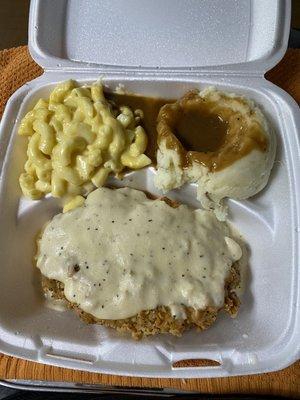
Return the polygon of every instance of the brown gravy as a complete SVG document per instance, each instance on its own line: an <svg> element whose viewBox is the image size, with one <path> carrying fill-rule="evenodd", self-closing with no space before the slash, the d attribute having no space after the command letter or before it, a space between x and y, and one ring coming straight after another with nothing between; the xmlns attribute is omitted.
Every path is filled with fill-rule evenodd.
<svg viewBox="0 0 300 400"><path fill-rule="evenodd" d="M177 100L149 97L131 94L125 93L127 94L112 93L106 92L105 95L106 98L111 101L117 106L128 106L133 110L142 109L144 116L141 123L147 134L148 138L148 145L145 154L152 159L152 161L156 163L157 139L157 130L156 128L158 115L161 108L165 104L174 102Z"/></svg>
<svg viewBox="0 0 300 400"><path fill-rule="evenodd" d="M220 148L223 143L224 143L228 128L228 122L223 120L220 115L212 113L200 103L190 105L184 109L181 109L175 117L173 131L178 140L180 141L184 148L190 151L201 152L213 152Z"/></svg>
<svg viewBox="0 0 300 400"><path fill-rule="evenodd" d="M260 124L254 118L249 125L241 113L232 111L229 107L221 107L218 103L205 100L198 96L198 91L191 91L177 101L173 99L156 98L130 94L110 93L106 91L105 96L117 106L129 106L132 110L141 109L144 114L141 124L144 128L148 137L148 145L146 153L156 164L156 153L159 141L165 138L167 147L176 151L180 154L183 168L190 167L194 161L207 167L211 171L221 170L249 153L253 148L265 152L268 145L268 140ZM232 100L244 102L242 98Z"/></svg>
<svg viewBox="0 0 300 400"><path fill-rule="evenodd" d="M166 105L160 110L157 127L158 133L158 142L165 139L167 148L175 150L180 156L183 169L189 167L194 162L204 165L211 171L216 171L221 170L249 153L254 149L259 150L263 152L267 150L268 140L260 123L254 118L246 120L246 116L237 111L234 111L230 108L213 101L209 101L198 96L198 92L192 90L175 103ZM246 104L242 98L229 99L229 101L237 101ZM251 116L252 110L246 110L247 117Z"/></svg>

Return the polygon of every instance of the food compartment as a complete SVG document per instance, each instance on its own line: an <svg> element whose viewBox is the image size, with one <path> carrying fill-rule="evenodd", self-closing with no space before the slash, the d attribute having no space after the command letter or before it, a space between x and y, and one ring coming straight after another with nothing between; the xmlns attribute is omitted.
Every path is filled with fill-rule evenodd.
<svg viewBox="0 0 300 400"><path fill-rule="evenodd" d="M174 80L160 79L105 77L103 82L113 91L120 83L130 92L167 98L178 98L190 89L198 88L202 89L212 84L221 90L244 95L254 100L263 110L276 134L277 142L276 159L267 188L253 198L243 201L229 201L230 219L244 237L249 249L249 266L241 308L235 320L221 312L214 326L203 332L189 331L179 338L163 335L137 342L101 326L84 324L70 311L61 312L47 308L40 287L40 272L33 267L36 235L46 222L62 209L60 201L49 196L39 201L25 200L17 183L26 158L26 138L17 135L18 122L40 97L46 97L58 81L74 77L81 84L92 83L97 77L82 79L80 75L57 74L50 84L38 80L22 101L19 109L12 110L17 118L12 131L2 131L3 138L8 144L2 171L0 202L1 255L0 306L0 350L15 355L53 364L99 372L155 376L206 376L225 375L229 373L255 372L270 367L266 361L271 355L280 358L293 330L295 307L295 293L296 261L294 257L295 245L295 216L293 170L291 159L291 139L283 108L278 107L277 94L268 84L246 86L234 79L229 83L211 78ZM128 186L162 195L154 186L155 167L150 167L139 171L128 173L122 181L111 178L109 183L118 186ZM172 363L183 358L209 358L220 362L221 366L190 370L172 369ZM169 197L195 207L199 206L196 197L196 185L187 185L169 193Z"/></svg>

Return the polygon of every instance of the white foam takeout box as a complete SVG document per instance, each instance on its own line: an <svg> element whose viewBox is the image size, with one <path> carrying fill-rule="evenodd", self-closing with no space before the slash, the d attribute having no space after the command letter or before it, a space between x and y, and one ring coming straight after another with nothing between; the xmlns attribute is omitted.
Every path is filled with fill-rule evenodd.
<svg viewBox="0 0 300 400"><path fill-rule="evenodd" d="M290 2L277 0L151 0L32 0L29 27L29 46L32 57L46 70L42 76L24 85L8 101L1 125L0 148L0 255L0 352L48 364L89 371L137 376L166 377L213 377L266 372L283 368L299 358L300 329L299 274L299 207L300 181L299 148L300 112L296 104L287 93L264 79L264 73L281 59L286 49L289 31ZM220 89L245 95L255 100L267 116L277 135L277 156L268 186L258 195L246 201L229 201L231 220L245 237L250 249L249 277L239 314L235 320L222 313L213 327L201 334L191 330L179 338L163 335L137 342L100 326L83 324L71 311L59 312L46 307L40 290L39 272L33 268L34 242L37 233L44 223L61 210L58 201L50 197L39 201L25 200L17 183L26 157L26 139L17 136L19 121L40 97L47 96L58 82L72 78L83 84L93 82L101 76L112 90L121 82L130 91L153 96L178 97L191 88L203 88L211 84ZM128 185L158 194L153 184L154 168L128 174L120 185ZM217 360L221 365L208 367L173 368L174 361L193 358ZM190 185L169 194L174 198L195 206L195 185Z"/></svg>

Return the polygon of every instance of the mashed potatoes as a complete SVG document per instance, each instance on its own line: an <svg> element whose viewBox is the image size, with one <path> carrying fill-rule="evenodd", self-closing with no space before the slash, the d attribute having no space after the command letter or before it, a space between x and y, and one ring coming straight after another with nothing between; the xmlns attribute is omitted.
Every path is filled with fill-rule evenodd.
<svg viewBox="0 0 300 400"><path fill-rule="evenodd" d="M259 109L252 101L234 94L227 94L210 87L198 93L189 93L177 102L163 107L160 112L158 119L158 141L156 186L165 192L181 186L187 182L194 182L198 184L197 197L205 209L214 209L218 218L224 220L226 216L226 208L223 203L223 198L245 199L258 193L267 183L274 160L276 147L275 138L265 118ZM203 143L203 147L198 151L191 151L185 144L177 129L176 122L180 127L180 119L173 111L180 112L184 116L187 112L186 106L192 108L193 113L196 106L201 108L200 112L205 114L206 121L204 125L200 125L197 133L200 144ZM209 134L215 129L219 130L221 136L214 141L204 141L200 138ZM175 124L172 114L175 116ZM204 130L208 127L208 132Z"/></svg>

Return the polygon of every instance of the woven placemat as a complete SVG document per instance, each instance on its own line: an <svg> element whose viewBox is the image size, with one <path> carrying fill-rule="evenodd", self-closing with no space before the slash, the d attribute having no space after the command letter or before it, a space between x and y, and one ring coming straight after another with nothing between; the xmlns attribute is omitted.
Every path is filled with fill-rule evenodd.
<svg viewBox="0 0 300 400"><path fill-rule="evenodd" d="M27 46L21 46L16 48L0 51L0 117L2 116L6 102L9 98L16 90L27 82L32 80L43 73L43 69L34 62L29 53Z"/></svg>

